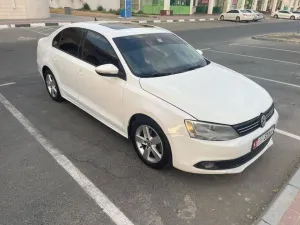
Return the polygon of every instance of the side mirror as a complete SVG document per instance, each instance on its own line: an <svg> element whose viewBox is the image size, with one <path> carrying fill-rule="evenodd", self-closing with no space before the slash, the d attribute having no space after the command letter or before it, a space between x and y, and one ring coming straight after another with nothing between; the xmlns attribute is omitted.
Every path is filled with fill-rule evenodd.
<svg viewBox="0 0 300 225"><path fill-rule="evenodd" d="M197 52L201 55L203 55L203 51L198 49L197 48Z"/></svg>
<svg viewBox="0 0 300 225"><path fill-rule="evenodd" d="M101 65L95 68L96 73L97 73L102 76L106 76L115 77L118 75L119 71L119 69L115 66L112 64L103 64L105 65Z"/></svg>

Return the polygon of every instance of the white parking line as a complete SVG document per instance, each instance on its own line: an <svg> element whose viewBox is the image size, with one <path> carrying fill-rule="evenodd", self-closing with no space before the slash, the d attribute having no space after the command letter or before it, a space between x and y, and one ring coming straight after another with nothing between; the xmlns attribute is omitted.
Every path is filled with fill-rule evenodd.
<svg viewBox="0 0 300 225"><path fill-rule="evenodd" d="M37 31L30 29L28 29L24 27L21 28L32 32L33 32L44 35L44 36L48 36L49 35L38 31Z"/></svg>
<svg viewBox="0 0 300 225"><path fill-rule="evenodd" d="M60 150L56 148L43 136L39 130L34 127L34 125L17 110L1 93L0 96L0 101L5 107L24 127L44 148L56 161L60 166L68 172L68 173L81 187L103 210L117 225L134 225L113 203L92 183L78 168L74 166L70 160L65 157L60 151Z"/></svg>
<svg viewBox="0 0 300 225"><path fill-rule="evenodd" d="M0 84L0 87L5 86L7 86L12 85L17 83L15 82L12 82L8 83Z"/></svg>
<svg viewBox="0 0 300 225"><path fill-rule="evenodd" d="M300 54L300 52L298 51L289 50L283 49L273 48L265 47L250 45L241 44L237 43L228 44L231 46L238 46L249 47L256 48L267 49L279 51L284 51L294 53Z"/></svg>
<svg viewBox="0 0 300 225"><path fill-rule="evenodd" d="M43 32L49 30L54 30L52 31L56 30L52 27L36 27L38 28L33 28L29 30L36 31L42 32L41 31Z"/></svg>
<svg viewBox="0 0 300 225"><path fill-rule="evenodd" d="M245 74L244 74L245 76L254 78L268 81L281 84L293 87L300 88L300 86L298 85L296 85L289 83L279 81L265 78L251 75Z"/></svg>
<svg viewBox="0 0 300 225"><path fill-rule="evenodd" d="M277 129L275 131L278 133L289 137L300 141L300 136L298 136L294 134L275 128Z"/></svg>
<svg viewBox="0 0 300 225"><path fill-rule="evenodd" d="M233 53L226 52L214 50L209 49L211 50L205 50L207 51L220 53L225 54L239 56L251 58L254 58L264 60L270 61L283 63L295 65L300 66L300 64L298 63L291 62L279 60L272 59L260 57L246 55Z"/></svg>

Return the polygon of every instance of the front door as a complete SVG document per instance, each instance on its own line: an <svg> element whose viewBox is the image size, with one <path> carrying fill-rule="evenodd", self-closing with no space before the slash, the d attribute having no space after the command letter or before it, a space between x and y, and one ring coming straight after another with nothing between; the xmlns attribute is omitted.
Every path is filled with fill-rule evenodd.
<svg viewBox="0 0 300 225"><path fill-rule="evenodd" d="M99 75L95 71L95 67L106 64L112 64L118 67L120 71L120 76L125 74L123 72L117 56L110 43L101 35L93 31L87 31L87 32L83 47L82 58L83 62L81 64L81 72L78 78L79 100L81 105L89 112L100 120L105 124L120 131L124 131L122 119L122 110L123 90L126 83L124 77L108 77Z"/></svg>

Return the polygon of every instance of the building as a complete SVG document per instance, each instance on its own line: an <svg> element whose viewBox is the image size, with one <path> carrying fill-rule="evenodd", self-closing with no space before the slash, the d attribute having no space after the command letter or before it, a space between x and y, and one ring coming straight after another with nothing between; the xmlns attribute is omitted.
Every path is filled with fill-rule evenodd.
<svg viewBox="0 0 300 225"><path fill-rule="evenodd" d="M73 9L78 9L82 8L83 4L86 3L90 6L91 10L96 10L98 6L102 6L104 9L108 10L113 9L111 10L116 10L124 8L124 0L50 0L50 7L55 8L59 8L70 7ZM140 10L140 0L131 0L132 6L133 11L137 11L136 12Z"/></svg>
<svg viewBox="0 0 300 225"><path fill-rule="evenodd" d="M50 17L49 6L49 0L0 0L0 19L35 19L46 18Z"/></svg>
<svg viewBox="0 0 300 225"><path fill-rule="evenodd" d="M142 0L141 6L141 10L145 13L150 14L159 14L161 10L170 10L176 15L180 14L183 15L190 15L196 13L208 13L206 14L220 13L228 11L231 9L243 9L247 8L267 12L275 12L278 8L288 10L296 10L300 4L300 0Z"/></svg>

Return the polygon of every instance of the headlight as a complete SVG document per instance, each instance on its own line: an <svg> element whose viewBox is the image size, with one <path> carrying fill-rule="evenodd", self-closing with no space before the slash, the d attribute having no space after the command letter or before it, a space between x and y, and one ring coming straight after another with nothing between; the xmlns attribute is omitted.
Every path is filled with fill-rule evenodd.
<svg viewBox="0 0 300 225"><path fill-rule="evenodd" d="M189 120L185 120L185 124L188 131L191 137L203 140L214 141L224 141L234 139L238 137L240 137L239 136L233 127L225 125L221 125Z"/></svg>

